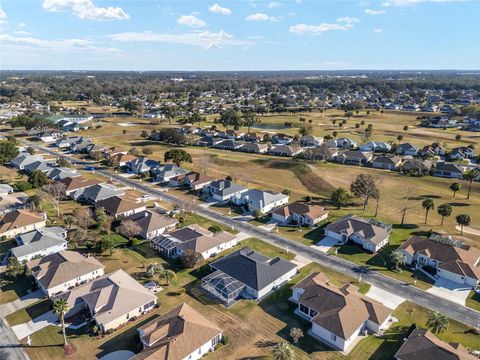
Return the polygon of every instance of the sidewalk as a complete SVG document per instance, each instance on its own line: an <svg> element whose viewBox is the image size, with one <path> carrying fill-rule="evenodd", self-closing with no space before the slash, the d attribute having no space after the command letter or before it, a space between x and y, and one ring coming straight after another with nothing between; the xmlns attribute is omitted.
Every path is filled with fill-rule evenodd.
<svg viewBox="0 0 480 360"><path fill-rule="evenodd" d="M5 304L0 305L0 314L5 317L6 316L26 307L27 307L36 302L45 296L41 289L36 291L32 292L21 298Z"/></svg>
<svg viewBox="0 0 480 360"><path fill-rule="evenodd" d="M23 339L32 334L48 326L53 325L57 325L58 318L54 312L50 311L26 323L18 325L12 327L12 330L15 334L19 340Z"/></svg>

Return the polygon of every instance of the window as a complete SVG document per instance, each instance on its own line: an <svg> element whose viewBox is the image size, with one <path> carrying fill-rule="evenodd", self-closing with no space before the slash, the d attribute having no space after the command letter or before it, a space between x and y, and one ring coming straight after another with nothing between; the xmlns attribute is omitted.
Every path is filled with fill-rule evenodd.
<svg viewBox="0 0 480 360"><path fill-rule="evenodd" d="M127 313L126 318L128 321L129 317L129 313Z"/></svg>
<svg viewBox="0 0 480 360"><path fill-rule="evenodd" d="M337 336L335 334L331 333L331 338L334 342L335 341L337 340Z"/></svg>
<svg viewBox="0 0 480 360"><path fill-rule="evenodd" d="M302 304L300 304L299 308L300 312L305 313L303 314L309 315L309 308L306 306Z"/></svg>

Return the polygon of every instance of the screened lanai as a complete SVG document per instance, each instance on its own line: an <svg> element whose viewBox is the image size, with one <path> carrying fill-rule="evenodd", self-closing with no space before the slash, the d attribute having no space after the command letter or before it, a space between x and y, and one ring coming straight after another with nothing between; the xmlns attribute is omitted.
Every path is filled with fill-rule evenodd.
<svg viewBox="0 0 480 360"><path fill-rule="evenodd" d="M230 276L222 272L217 270L202 279L202 287L210 293L228 305L233 302L236 301L243 290L245 286L244 284Z"/></svg>

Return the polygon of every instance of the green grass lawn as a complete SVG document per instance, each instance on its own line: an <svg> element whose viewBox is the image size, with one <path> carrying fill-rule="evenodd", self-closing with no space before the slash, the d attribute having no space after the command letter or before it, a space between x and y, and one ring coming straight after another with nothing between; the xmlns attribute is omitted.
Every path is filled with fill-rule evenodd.
<svg viewBox="0 0 480 360"><path fill-rule="evenodd" d="M221 225L202 216L198 214L194 213L191 213L186 216L184 223L179 223L178 227L182 228L188 226L188 225L197 224L202 227L206 229L207 229L211 226L216 225L220 227L224 231L225 231L229 232L233 234L237 234L239 232L235 230L233 230L229 227Z"/></svg>
<svg viewBox="0 0 480 360"><path fill-rule="evenodd" d="M480 294L476 293L473 289L466 300L466 306L476 310L479 311L480 311Z"/></svg>
<svg viewBox="0 0 480 360"><path fill-rule="evenodd" d="M319 242L323 238L324 232L323 226L315 227L310 229L305 227L300 228L296 227L278 226L278 234L282 236L286 237L299 242L305 245L310 246L315 244Z"/></svg>
<svg viewBox="0 0 480 360"><path fill-rule="evenodd" d="M47 312L52 309L52 305L50 299L45 299L37 302L23 309L21 309L7 316L6 319L10 326L18 325L30 321Z"/></svg>
<svg viewBox="0 0 480 360"><path fill-rule="evenodd" d="M0 278L0 304L4 304L18 299L28 294L28 291L32 289L33 285L32 279L24 276L19 276L16 278L11 279L6 277L2 275Z"/></svg>

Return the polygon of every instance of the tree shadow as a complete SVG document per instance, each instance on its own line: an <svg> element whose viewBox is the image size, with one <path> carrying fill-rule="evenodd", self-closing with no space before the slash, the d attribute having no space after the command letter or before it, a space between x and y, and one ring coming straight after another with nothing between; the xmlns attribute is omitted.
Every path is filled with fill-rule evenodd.
<svg viewBox="0 0 480 360"><path fill-rule="evenodd" d="M457 202L449 202L448 204L452 206L453 207L467 207L471 205L467 203Z"/></svg>

